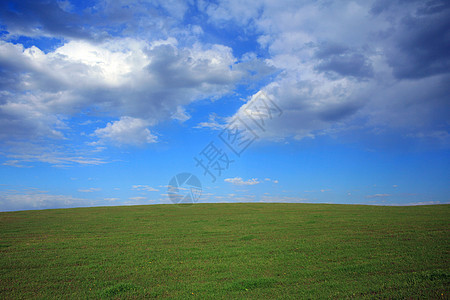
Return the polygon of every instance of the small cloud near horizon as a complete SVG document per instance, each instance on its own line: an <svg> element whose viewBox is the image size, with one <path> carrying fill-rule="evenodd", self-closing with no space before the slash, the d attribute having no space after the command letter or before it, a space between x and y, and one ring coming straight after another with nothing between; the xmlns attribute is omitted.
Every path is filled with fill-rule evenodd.
<svg viewBox="0 0 450 300"><path fill-rule="evenodd" d="M255 185L260 183L257 178L253 178L246 181L245 181L240 177L236 177L234 178L227 178L223 180L226 182L231 183L235 185Z"/></svg>

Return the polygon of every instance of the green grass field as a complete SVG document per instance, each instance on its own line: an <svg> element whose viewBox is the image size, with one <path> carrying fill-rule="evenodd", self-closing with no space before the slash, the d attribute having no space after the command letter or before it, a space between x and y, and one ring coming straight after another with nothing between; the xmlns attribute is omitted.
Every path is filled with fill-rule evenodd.
<svg viewBox="0 0 450 300"><path fill-rule="evenodd" d="M199 298L251 298L255 299L268 298L421 298L448 299L450 291L449 233L450 205L402 207L312 204L200 204L184 207L172 205L84 208L0 213L0 299L45 298L176 298L180 299Z"/></svg>

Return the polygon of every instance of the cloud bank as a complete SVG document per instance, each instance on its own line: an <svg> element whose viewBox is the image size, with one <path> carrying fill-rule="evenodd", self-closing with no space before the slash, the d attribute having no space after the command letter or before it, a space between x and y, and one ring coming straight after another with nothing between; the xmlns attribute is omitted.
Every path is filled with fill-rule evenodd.
<svg viewBox="0 0 450 300"><path fill-rule="evenodd" d="M225 95L230 95L243 84L265 91L284 111L283 117L273 121L261 138L280 142L325 136L372 142L389 138L406 139L436 147L448 147L450 140L448 119L450 87L450 5L445 1L289 1L282 4L273 0L243 2L234 0L212 2L200 1L192 2L178 1L128 2L101 0L89 4L67 1L5 1L0 4L0 19L4 29L0 43L0 151L8 160L3 164L23 166L22 162L38 161L62 165L77 163L96 164L104 162L96 154L104 147L116 146L123 147L143 146L160 142L157 125L174 120L183 123L191 118L189 107L205 99L219 100ZM197 126L216 130L223 128L215 114L205 121ZM80 131L74 120L81 115L99 123Z"/></svg>

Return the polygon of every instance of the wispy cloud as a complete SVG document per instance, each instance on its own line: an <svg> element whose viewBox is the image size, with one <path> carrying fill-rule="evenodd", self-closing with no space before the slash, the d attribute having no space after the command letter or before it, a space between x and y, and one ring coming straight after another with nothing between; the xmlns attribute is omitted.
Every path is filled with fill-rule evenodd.
<svg viewBox="0 0 450 300"><path fill-rule="evenodd" d="M412 206L431 205L435 205L450 204L450 201L445 202L437 201L418 201L420 202L415 202L397 203L387 203L377 204L377 205L396 206Z"/></svg>
<svg viewBox="0 0 450 300"><path fill-rule="evenodd" d="M129 199L131 200L138 201L142 201L148 199L145 197L138 196L134 197L130 197Z"/></svg>
<svg viewBox="0 0 450 300"><path fill-rule="evenodd" d="M217 119L219 119L218 118L217 114L213 113L211 113L208 118L208 121L206 122L201 122L193 128L208 128L214 130L221 130L225 128L226 126L226 122L222 123L219 123Z"/></svg>
<svg viewBox="0 0 450 300"><path fill-rule="evenodd" d="M96 204L96 202L86 199L74 197L70 195L55 194L51 194L46 191L42 191L38 189L30 188L23 188L19 189L0 190L0 211L28 210L31 209L42 209L59 208L74 207L91 206Z"/></svg>
<svg viewBox="0 0 450 300"><path fill-rule="evenodd" d="M296 203L303 203L311 200L305 198L290 196L279 196L267 195L263 195L261 198L261 202L277 202Z"/></svg>
<svg viewBox="0 0 450 300"><path fill-rule="evenodd" d="M133 184L132 189L140 191L144 191L153 192L159 191L159 190L152 187L148 185L134 185Z"/></svg>
<svg viewBox="0 0 450 300"><path fill-rule="evenodd" d="M32 166L23 165L20 160L9 160L5 161L2 165L7 166L9 166L21 168L31 168Z"/></svg>
<svg viewBox="0 0 450 300"><path fill-rule="evenodd" d="M376 194L372 195L368 195L364 197L368 199L375 198L382 198L389 197L392 195L390 194Z"/></svg>
<svg viewBox="0 0 450 300"><path fill-rule="evenodd" d="M96 192L101 191L101 188L95 188L91 187L93 188L83 189L78 189L78 192L88 193L92 192Z"/></svg>
<svg viewBox="0 0 450 300"><path fill-rule="evenodd" d="M52 142L44 145L31 139L27 141L8 141L0 145L0 151L8 160L2 165L24 168L33 167L35 163L46 163L58 167L66 167L80 165L99 165L106 164L107 160L103 157L99 157L97 151L96 151L90 147L86 147L83 145L71 145L73 144L62 145Z"/></svg>
<svg viewBox="0 0 450 300"><path fill-rule="evenodd" d="M112 197L113 198L104 198L105 201L109 201L114 202L120 200L120 198L116 198Z"/></svg>
<svg viewBox="0 0 450 300"><path fill-rule="evenodd" d="M424 201L420 202L416 202L408 203L407 205L413 206L420 205L432 205L445 204L449 204L447 203L443 203L439 201Z"/></svg>

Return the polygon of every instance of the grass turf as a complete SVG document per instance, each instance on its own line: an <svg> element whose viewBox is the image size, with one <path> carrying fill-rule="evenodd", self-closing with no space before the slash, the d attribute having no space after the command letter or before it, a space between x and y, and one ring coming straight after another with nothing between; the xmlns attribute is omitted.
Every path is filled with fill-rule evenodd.
<svg viewBox="0 0 450 300"><path fill-rule="evenodd" d="M31 298L143 298L164 297L184 299L191 298L255 298L438 298L448 299L450 282L449 245L449 229L450 205L403 207L391 207L315 204L201 204L185 207L170 205L86 208L12 212L0 213L0 299Z"/></svg>

